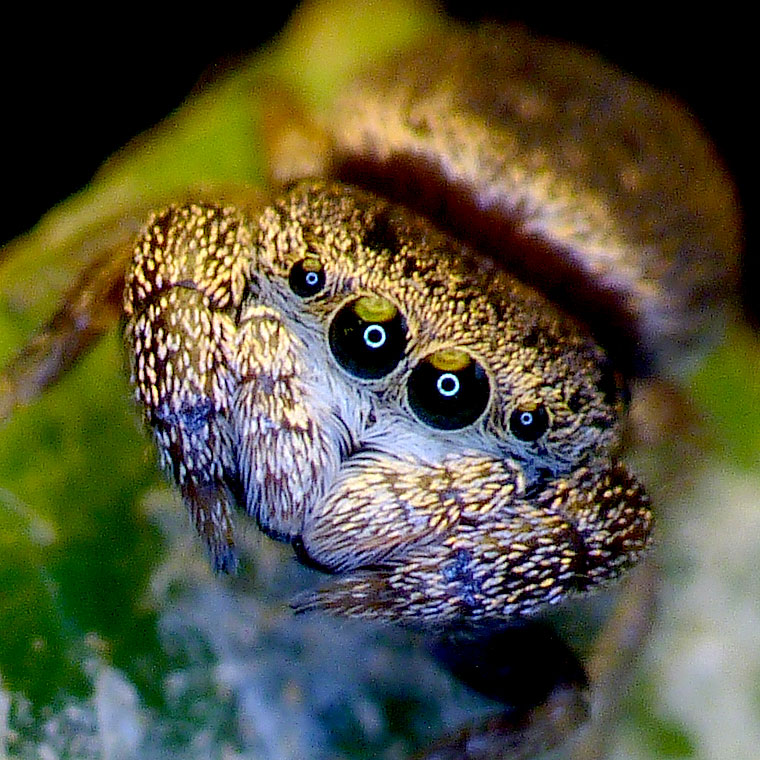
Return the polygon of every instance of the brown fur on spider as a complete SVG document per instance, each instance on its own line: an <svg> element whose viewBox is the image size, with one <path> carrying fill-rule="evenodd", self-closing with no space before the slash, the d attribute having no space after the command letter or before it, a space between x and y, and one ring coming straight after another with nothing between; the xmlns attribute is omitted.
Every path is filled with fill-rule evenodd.
<svg viewBox="0 0 760 760"><path fill-rule="evenodd" d="M519 758L559 742L586 717L586 676L561 641L524 621L553 604L612 582L641 559L650 544L652 516L645 489L620 459L627 380L644 374L672 374L712 332L735 275L739 228L732 189L701 132L677 106L584 52L492 26L478 32L449 31L354 84L319 134L305 128L296 155L282 147L283 124L274 123L270 137L272 175L287 189L245 211L204 202L173 206L152 216L138 239L124 285L125 337L135 395L166 470L176 482L216 570L235 570L235 512L239 506L271 537L291 542L299 559L331 575L321 590L297 599L296 608L399 622L437 635L436 655L463 681L508 705L503 718L458 738L430 757L497 757L509 745ZM73 305L9 369L6 387L29 375L46 384L88 341ZM110 279L86 278L72 302L87 312L95 284L110 295L122 287L118 266ZM545 672L515 675L515 656L524 658L528 643L539 649L528 660L552 662ZM517 699L510 684L530 681L537 687ZM540 714L542 732L530 732L530 721ZM51 344L61 348L49 369ZM476 755L476 737L488 746Z"/></svg>

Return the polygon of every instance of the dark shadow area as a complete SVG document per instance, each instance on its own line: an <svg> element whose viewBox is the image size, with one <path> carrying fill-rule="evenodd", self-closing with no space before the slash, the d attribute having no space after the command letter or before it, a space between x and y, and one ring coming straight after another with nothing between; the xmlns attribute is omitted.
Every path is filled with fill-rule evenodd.
<svg viewBox="0 0 760 760"><path fill-rule="evenodd" d="M0 64L4 73L3 168L5 187L0 239L3 243L31 227L47 209L85 185L105 159L134 136L155 124L180 104L198 82L208 78L275 35L287 21L296 3L285 3L269 7L264 18L252 8L214 16L206 23L191 13L122 14L117 20L92 14L78 18L65 11L48 12L41 20L30 7L18 9L22 17L7 32L8 40L0 52ZM521 22L538 33L573 41L598 51L623 69L671 93L688 105L714 140L738 186L747 222L747 255L744 267L744 301L757 326L760 322L760 308L753 287L760 274L755 251L757 236L754 208L748 192L751 168L749 104L749 34L754 25L734 12L658 16L649 12L631 13L623 22L572 6L548 14L543 6L505 10L501 2L444 2L449 13L468 22L483 18Z"/></svg>

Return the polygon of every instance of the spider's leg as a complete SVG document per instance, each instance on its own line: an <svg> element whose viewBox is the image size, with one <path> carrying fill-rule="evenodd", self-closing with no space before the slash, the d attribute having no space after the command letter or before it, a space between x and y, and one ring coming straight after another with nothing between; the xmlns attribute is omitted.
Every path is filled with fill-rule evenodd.
<svg viewBox="0 0 760 760"><path fill-rule="evenodd" d="M126 200L118 204L99 203L97 198L84 208L52 212L35 231L0 249L0 297L23 304L22 308L38 308L49 300L49 288L60 294L55 312L0 372L0 423L9 418L17 407L31 403L50 387L57 383L98 340L117 324L123 314L123 297L125 277L134 253L134 244L152 208L161 208L168 201L162 194L151 198ZM229 185L210 186L173 194L174 201L212 197L221 202L234 204L245 212L255 213L262 204L262 195L254 188ZM46 271L34 282L26 272L29 262ZM24 277L11 273L19 258L23 263ZM72 282L73 286L63 287L62 282ZM69 270L80 273L73 277Z"/></svg>
<svg viewBox="0 0 760 760"><path fill-rule="evenodd" d="M206 543L216 570L232 571L235 567L232 515L238 483L235 438L229 415L238 380L235 370L236 321L250 270L251 232L242 215L233 207L194 204L167 209L151 218L136 246L124 289L125 337L132 381L145 423L153 430L161 462L179 486L197 530Z"/></svg>
<svg viewBox="0 0 760 760"><path fill-rule="evenodd" d="M18 406L30 403L56 382L106 333L117 323L121 314L125 274L132 252L132 243L136 231L130 226L115 223L108 228L107 243L65 294L58 309L44 326L0 372L0 422L8 418Z"/></svg>
<svg viewBox="0 0 760 760"><path fill-rule="evenodd" d="M610 727L615 725L622 701L632 680L639 657L650 634L657 610L658 583L661 573L653 560L649 558L632 571L622 587L614 610L598 637L586 666L591 686L591 720L578 736L569 756L570 760L601 760L609 755Z"/></svg>
<svg viewBox="0 0 760 760"><path fill-rule="evenodd" d="M306 519L302 550L319 565L336 573L325 586L298 598L293 606L300 612L320 609L343 615L400 622L429 628L475 626L531 615L570 596L585 593L611 581L637 562L649 545L652 518L646 493L632 474L617 461L605 461L547 481L541 491L530 495L520 486L520 473L510 461L482 456L462 456L451 462L428 467L390 459L369 462L335 481L335 486Z"/></svg>

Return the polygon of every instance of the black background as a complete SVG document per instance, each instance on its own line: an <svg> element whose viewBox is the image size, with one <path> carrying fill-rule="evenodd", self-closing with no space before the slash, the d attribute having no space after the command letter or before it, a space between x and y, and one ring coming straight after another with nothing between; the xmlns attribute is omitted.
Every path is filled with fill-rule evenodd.
<svg viewBox="0 0 760 760"><path fill-rule="evenodd" d="M238 13L225 5L182 15L143 14L113 5L81 17L20 8L17 22L6 21L0 55L3 89L0 122L4 149L2 209L0 227L0 244L31 227L48 208L83 186L106 158L135 135L155 124L182 102L196 83L257 47L277 33L290 16L291 4L269 4L265 19L250 8ZM520 21L540 33L577 42L598 51L625 70L678 96L695 114L715 140L740 189L747 222L747 250L745 288L749 305L757 312L753 285L759 272L753 260L757 209L749 191L752 173L757 173L757 151L751 148L750 135L756 131L749 118L758 87L749 75L752 23L728 8L684 16L658 15L671 12L663 3L659 10L615 6L616 17L600 15L571 3L559 14L542 5L505 13L498 4L472 1L446 3L450 13L469 20L485 17Z"/></svg>

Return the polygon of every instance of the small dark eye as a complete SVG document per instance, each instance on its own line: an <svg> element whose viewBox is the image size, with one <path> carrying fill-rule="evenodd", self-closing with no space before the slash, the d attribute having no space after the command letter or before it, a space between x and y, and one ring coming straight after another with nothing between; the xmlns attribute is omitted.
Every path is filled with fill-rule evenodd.
<svg viewBox="0 0 760 760"><path fill-rule="evenodd" d="M532 409L522 408L517 408L511 414L509 422L510 431L519 439L528 442L534 441L541 437L548 429L549 425L549 417L547 412L543 405L539 405Z"/></svg>
<svg viewBox="0 0 760 760"><path fill-rule="evenodd" d="M630 394L626 383L621 373L616 369L611 360L607 359L600 364L600 376L597 382L597 387L602 394L606 403L611 406L616 406L620 401L626 407L630 400Z"/></svg>
<svg viewBox="0 0 760 760"><path fill-rule="evenodd" d="M406 346L406 327L403 317L395 305L386 299L378 296L363 296L343 305L335 315L329 327L329 344L338 363L348 372L356 377L364 379L375 379L387 375L396 367L403 356Z"/></svg>
<svg viewBox="0 0 760 760"><path fill-rule="evenodd" d="M291 269L288 278L289 285L293 292L300 297L304 298L316 295L324 288L326 278L324 268L320 260L315 257L307 257L296 262Z"/></svg>
<svg viewBox="0 0 760 760"><path fill-rule="evenodd" d="M486 373L482 366L464 351L457 349L444 349L429 355L418 364L410 375L407 389L409 405L416 416L423 422L437 429L448 430L460 429L476 421L487 407L490 396L490 384Z"/></svg>

